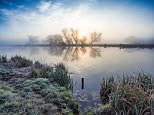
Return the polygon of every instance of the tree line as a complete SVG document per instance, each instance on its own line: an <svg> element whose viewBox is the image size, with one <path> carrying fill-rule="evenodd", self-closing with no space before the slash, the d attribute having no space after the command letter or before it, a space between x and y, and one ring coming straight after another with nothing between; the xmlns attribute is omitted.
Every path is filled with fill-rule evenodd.
<svg viewBox="0 0 154 115"><path fill-rule="evenodd" d="M52 45L53 44L92 44L100 41L101 39L101 37L102 33L93 32L88 35L90 36L81 36L79 30L71 28L69 29L66 28L62 30L62 34L49 35L47 38L47 42Z"/></svg>

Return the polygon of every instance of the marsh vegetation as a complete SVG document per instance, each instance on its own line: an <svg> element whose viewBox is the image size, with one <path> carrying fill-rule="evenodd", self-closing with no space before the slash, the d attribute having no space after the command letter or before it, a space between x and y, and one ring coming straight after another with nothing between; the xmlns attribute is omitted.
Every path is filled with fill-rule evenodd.
<svg viewBox="0 0 154 115"><path fill-rule="evenodd" d="M137 76L129 75L123 75L121 79L115 80L114 77L111 77L107 79L104 79L101 85L100 94L101 99L103 104L100 108L102 111L104 113L112 115L118 114L119 115L150 115L154 114L154 80L151 75L147 74L143 72L139 72Z"/></svg>
<svg viewBox="0 0 154 115"><path fill-rule="evenodd" d="M71 80L67 68L62 64L58 64L53 66L45 65L42 64L38 62L33 63L32 61L20 56L15 56L8 60L6 62L4 58L1 59L0 66L0 111L1 115L5 115L12 114L10 115L22 114L33 114L31 115L38 114L42 114L46 115L47 114L51 114L51 113L56 115L63 114L67 115L68 114L78 114L78 106L77 102L73 100L70 91ZM1 56L4 57L6 56Z"/></svg>

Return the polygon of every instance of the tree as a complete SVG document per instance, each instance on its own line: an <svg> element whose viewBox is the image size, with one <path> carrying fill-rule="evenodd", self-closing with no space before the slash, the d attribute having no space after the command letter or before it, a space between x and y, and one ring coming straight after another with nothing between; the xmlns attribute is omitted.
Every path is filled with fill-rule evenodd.
<svg viewBox="0 0 154 115"><path fill-rule="evenodd" d="M100 41L102 33L92 32L90 35L90 39L91 39L90 43L92 44L92 43Z"/></svg>
<svg viewBox="0 0 154 115"><path fill-rule="evenodd" d="M79 32L77 29L69 28L71 29L63 29L62 31L64 38L66 42L66 43L70 44L74 44L72 43L76 44L80 43Z"/></svg>
<svg viewBox="0 0 154 115"><path fill-rule="evenodd" d="M63 41L63 37L59 34L57 34L53 36L55 40L55 43L59 44L63 44L64 42Z"/></svg>
<svg viewBox="0 0 154 115"><path fill-rule="evenodd" d="M28 40L27 44L29 45L33 45L38 43L39 41L38 42L38 37L37 36L29 35L28 36Z"/></svg>
<svg viewBox="0 0 154 115"><path fill-rule="evenodd" d="M47 40L50 45L57 44L63 44L64 42L63 41L63 37L59 34L55 34L57 35L49 35L47 38Z"/></svg>
<svg viewBox="0 0 154 115"><path fill-rule="evenodd" d="M58 34L54 35L51 35L46 38L48 38L48 42L51 44L55 43L60 44L62 43L63 45L64 43L68 45L71 44L86 44L88 37L84 36L80 37L80 34L78 30L76 29L72 29L74 28L66 29L66 28L62 30L62 35ZM90 37L90 42L88 43L92 44L92 43L100 41L101 37L101 33L92 32L92 34L91 32L89 39Z"/></svg>
<svg viewBox="0 0 154 115"><path fill-rule="evenodd" d="M71 35L68 29L63 29L62 32L65 40L67 44L73 44L73 39L72 41Z"/></svg>
<svg viewBox="0 0 154 115"><path fill-rule="evenodd" d="M76 30L72 28L70 29L71 33L71 36L75 42L75 44L78 44L80 40L79 37L79 32L76 28Z"/></svg>
<svg viewBox="0 0 154 115"><path fill-rule="evenodd" d="M53 35L48 35L47 37L47 41L51 46L54 42Z"/></svg>

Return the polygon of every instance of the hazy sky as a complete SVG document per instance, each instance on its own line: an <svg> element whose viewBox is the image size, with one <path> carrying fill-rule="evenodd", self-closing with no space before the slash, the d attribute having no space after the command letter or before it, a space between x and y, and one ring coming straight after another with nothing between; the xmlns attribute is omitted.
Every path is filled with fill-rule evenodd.
<svg viewBox="0 0 154 115"><path fill-rule="evenodd" d="M130 36L134 36L141 39L147 39L154 38L154 0L0 0L0 42L14 42L12 41L24 42L28 39L28 35L38 36L39 40L43 40L47 36L50 34L60 33L63 28L67 28L71 27L79 29L82 34L88 35L89 32L95 31L103 33L103 40L106 42L123 42L126 38Z"/></svg>

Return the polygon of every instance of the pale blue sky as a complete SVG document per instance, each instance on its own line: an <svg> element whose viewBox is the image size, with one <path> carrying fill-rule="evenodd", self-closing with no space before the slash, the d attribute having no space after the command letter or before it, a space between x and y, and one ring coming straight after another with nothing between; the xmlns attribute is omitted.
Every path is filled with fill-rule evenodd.
<svg viewBox="0 0 154 115"><path fill-rule="evenodd" d="M53 34L60 33L62 28L67 28L71 27L76 28L80 30L81 34L88 36L88 33L94 31L103 32L103 40L106 42L124 42L126 38L130 36L134 36L141 39L149 39L154 38L154 1L152 0L1 0L0 3L0 42L7 42L12 41L23 43L27 41L29 35L37 36L39 40L45 39L49 34Z"/></svg>

